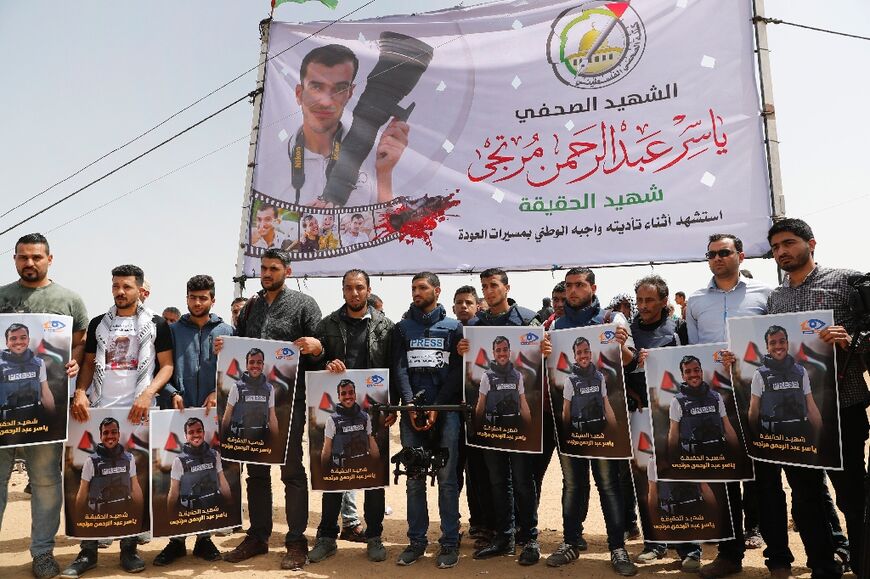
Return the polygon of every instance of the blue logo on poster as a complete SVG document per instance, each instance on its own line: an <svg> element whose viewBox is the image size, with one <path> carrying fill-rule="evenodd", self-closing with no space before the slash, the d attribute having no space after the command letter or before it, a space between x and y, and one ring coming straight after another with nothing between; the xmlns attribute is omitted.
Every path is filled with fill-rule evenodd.
<svg viewBox="0 0 870 579"><path fill-rule="evenodd" d="M283 347L285 348L280 348L276 350L275 355L276 359L280 360L292 358L295 353L292 349L288 347Z"/></svg>
<svg viewBox="0 0 870 579"><path fill-rule="evenodd" d="M800 323L802 334L812 334L817 333L826 326L825 322L819 319L812 319L806 320Z"/></svg>
<svg viewBox="0 0 870 579"><path fill-rule="evenodd" d="M383 385L385 381L383 377L379 375L372 375L366 379L366 387L375 387Z"/></svg>
<svg viewBox="0 0 870 579"><path fill-rule="evenodd" d="M44 323L43 326L43 330L46 332L56 332L61 330L66 327L66 324L58 320L52 320Z"/></svg>
<svg viewBox="0 0 870 579"><path fill-rule="evenodd" d="M520 344L523 345L531 345L539 340L539 336L533 332L529 332L521 337Z"/></svg>
<svg viewBox="0 0 870 579"><path fill-rule="evenodd" d="M611 330L606 330L600 334L599 339L601 344L607 344L612 343L615 339L615 332Z"/></svg>

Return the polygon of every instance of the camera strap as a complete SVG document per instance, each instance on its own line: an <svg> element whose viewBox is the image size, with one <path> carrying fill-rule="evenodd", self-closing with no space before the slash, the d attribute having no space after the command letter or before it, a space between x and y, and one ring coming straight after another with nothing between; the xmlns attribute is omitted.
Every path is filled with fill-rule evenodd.
<svg viewBox="0 0 870 579"><path fill-rule="evenodd" d="M305 139L303 129L304 128L300 127L293 142L288 145L288 153L290 158L291 168L291 182L292 186L295 190L295 203L299 205L301 193L301 190L305 183ZM333 138L329 160L326 169L326 177L328 178L339 157L341 149L341 141L343 137L343 125L339 123Z"/></svg>

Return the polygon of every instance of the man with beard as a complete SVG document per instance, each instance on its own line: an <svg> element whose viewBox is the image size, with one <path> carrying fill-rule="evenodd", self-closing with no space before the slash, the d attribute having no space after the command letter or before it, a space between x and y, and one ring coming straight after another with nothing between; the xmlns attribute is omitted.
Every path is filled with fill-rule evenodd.
<svg viewBox="0 0 870 579"><path fill-rule="evenodd" d="M637 568L631 561L625 547L625 533L627 526L624 498L620 483L620 465L618 460L587 459L560 455L563 478L562 507L564 542L547 560L547 565L557 567L565 565L578 558L580 552L589 548L582 536L583 524L587 515L589 498L589 475L590 465L599 494L606 525L612 567L619 575L630 576L637 574ZM552 327L556 330L606 323L607 312L602 309L596 295L595 274L590 268L575 267L568 271L565 278L566 299L564 316L556 320ZM634 358L633 342L627 328L628 324L622 314L615 313L610 321L616 324L615 339L620 346L622 365L627 366ZM552 344L546 336L542 345L542 353L548 357L552 352Z"/></svg>
<svg viewBox="0 0 870 579"><path fill-rule="evenodd" d="M764 337L768 354L763 357L762 364L755 372L752 379L749 412L749 425L756 438L761 434L774 434L792 437L804 437L808 443L816 444L822 425L821 417L813 396L808 373L789 353L788 333L782 326L772 325L765 333Z"/></svg>
<svg viewBox="0 0 870 579"><path fill-rule="evenodd" d="M441 292L440 281L436 273L422 272L412 277L412 303L404 318L394 328L392 344L392 370L403 404L408 404L422 392L425 404L458 404L461 398L462 360L455 350L462 335L462 326L457 320L447 317L446 310L437 301ZM440 550L436 560L437 568L451 568L459 562L459 506L457 476L459 427L460 417L456 412L427 411L422 417L413 412L403 414L400 426L402 448L431 448L446 449L448 458L438 472L438 502L441 525ZM426 493L426 480L408 478L407 483L408 535L410 543L398 557L397 564L404 566L413 564L425 554L429 521Z"/></svg>
<svg viewBox="0 0 870 579"><path fill-rule="evenodd" d="M870 392L863 376L865 369L860 357L854 357L845 368L846 353L860 324L849 305L849 277L862 275L854 270L825 268L817 265L814 259L816 241L809 225L800 219L788 218L775 222L767 234L772 253L779 267L786 272L782 285L774 289L767 302L770 314L830 309L834 311L834 325L820 330L819 337L827 343L834 344L840 375L838 386L843 471L827 471L835 489L837 506L844 515L851 549L851 562L856 576L862 576L863 517L865 505L863 483L866 472L864 453L868 432L867 406L870 401ZM792 490L792 513L808 556L808 562L815 577L839 577L843 567L834 559L835 547L830 526L818 523L826 520L824 470L756 461L756 477L761 497L761 530L768 547L765 552L767 566L774 577L789 577L793 557L788 545L786 504L780 476L784 470ZM864 343L858 352L867 351Z"/></svg>
<svg viewBox="0 0 870 579"><path fill-rule="evenodd" d="M230 437L240 438L246 441L263 441L269 447L277 442L278 424L275 409L275 390L263 374L265 357L263 351L253 347L246 355L246 370L230 390L221 426L221 439L226 440Z"/></svg>
<svg viewBox="0 0 870 579"><path fill-rule="evenodd" d="M0 312L50 313L71 316L73 320L71 348L72 356L66 366L66 374L70 377L76 376L83 356L85 335L88 319L84 303L78 295L48 278L48 271L53 259L47 239L38 232L21 237L15 244L13 258L19 279L0 288ZM16 454L25 461L32 490L30 505L31 515L31 540L32 572L36 578L55 577L61 570L53 555L56 535L59 527L62 498L61 460L64 442L59 442L15 448L0 448L0 524L7 504L7 488Z"/></svg>
<svg viewBox="0 0 870 579"><path fill-rule="evenodd" d="M517 453L485 448L482 452L490 480L495 532L492 543L474 552L474 559L481 559L514 554L517 542L524 546L517 563L523 565L534 565L540 560L540 546L538 540L538 492L536 488L535 470L537 465L535 454ZM508 277L505 271L499 268L491 268L481 272L480 277L483 296L488 307L486 311L480 310L470 326L520 326L541 325L535 312L519 306L508 296L510 289ZM470 348L470 342L465 338L459 344L458 353L463 356ZM525 400L524 396L516 401L515 414L528 413L528 404L523 412L521 404ZM499 355L506 362L510 354L509 344L505 341L500 348L507 351Z"/></svg>
<svg viewBox="0 0 870 579"><path fill-rule="evenodd" d="M288 289L284 282L291 274L290 259L285 251L271 249L264 252L261 258L260 280L263 289L248 301L240 314L235 332L236 336L292 342L299 348L301 358L293 394L294 399L285 464L281 466L281 476L285 491L285 509L289 528L285 540L287 551L281 563L281 569L300 569L307 561L307 541L304 536L308 514L308 486L306 473L302 461L302 436L305 420L305 372L314 368L313 358L322 354L322 345L314 336L316 327L322 316L315 300L306 294ZM251 525L243 542L225 556L225 560L235 563L268 552L268 541L272 531L272 491L269 465L248 464L247 495ZM217 337L214 343L216 354L223 348L223 337Z"/></svg>
<svg viewBox="0 0 870 579"><path fill-rule="evenodd" d="M394 324L381 312L368 304L371 293L369 274L359 269L351 269L344 274L342 284L344 305L320 321L314 334L323 346L323 352L317 359L330 372L340 374L349 369L389 368L391 364L391 342ZM308 556L311 562L321 562L337 552L336 538L355 540L360 534L367 545L366 552L370 561L378 562L386 560L386 551L381 538L385 511L385 492L383 488L365 490L364 515L366 526L364 534L358 527L358 521L343 521L343 528L340 535L337 523L343 500L353 502L353 493L322 492L322 515L315 544ZM343 380L338 387L339 402L349 404L347 414L353 414L356 420L363 419L351 409L357 408L355 387L351 381L342 388ZM332 449L325 444L322 457L331 462ZM388 415L384 423L389 426L395 422L396 416ZM367 435L373 449L377 449L374 438ZM371 433L371 425L367 421L366 432ZM328 444L334 448L334 441Z"/></svg>
<svg viewBox="0 0 870 579"><path fill-rule="evenodd" d="M711 456L723 455L734 457L738 451L739 445L736 433L728 420L723 400L704 380L701 362L697 357L689 355L682 358L679 365L683 381L671 402L669 412L668 450L671 463L684 461L688 457L703 457L708 460Z"/></svg>
<svg viewBox="0 0 870 579"><path fill-rule="evenodd" d="M70 413L73 419L83 422L89 419L89 408L130 408L127 418L134 425L147 418L149 410L156 406L158 394L172 376L174 368L171 333L164 319L142 305L140 299L144 276L142 269L134 265L122 265L112 269L112 290L114 304L106 313L92 319L88 327L84 362L77 382ZM97 541L88 540L81 543L81 551L73 562L63 573L64 577L78 577L97 565ZM137 547L140 536L144 541L151 536L148 532L141 535L121 539L121 567L128 572L139 572L145 568L145 563L137 553ZM130 344L125 358L135 358L135 365L113 364L113 345L119 342ZM181 402L176 396L172 403L179 409ZM90 395L86 393L92 381L93 385Z"/></svg>
<svg viewBox="0 0 870 579"><path fill-rule="evenodd" d="M204 423L198 418L194 417L187 420L184 425L184 431L186 442L182 445L181 454L172 461L170 487L167 497L167 508L174 518L181 512L193 509L206 509L216 506L228 509L232 498L229 485L223 471L219 452L213 449L204 441L205 435ZM206 533L205 539L198 537L193 555L199 555L201 540L211 542Z"/></svg>
<svg viewBox="0 0 870 579"><path fill-rule="evenodd" d="M41 420L45 418L45 413L53 414L55 410L54 398L48 383L45 362L29 348L30 337L28 326L18 323L12 323L5 332L6 349L0 352L0 404L2 420L27 420L34 419Z"/></svg>
<svg viewBox="0 0 870 579"><path fill-rule="evenodd" d="M562 419L563 424L577 434L598 434L604 432L608 424L615 425L616 419L607 396L606 385L603 375L592 362L592 353L589 340L579 336L572 345L575 361L564 383Z"/></svg>

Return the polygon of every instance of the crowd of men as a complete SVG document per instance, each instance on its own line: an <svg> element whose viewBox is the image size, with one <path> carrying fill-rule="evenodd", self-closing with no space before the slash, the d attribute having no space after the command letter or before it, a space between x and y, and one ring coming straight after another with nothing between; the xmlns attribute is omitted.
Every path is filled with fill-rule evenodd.
<svg viewBox="0 0 870 579"><path fill-rule="evenodd" d="M643 365L650 348L726 341L726 318L832 308L836 325L821 330L820 338L835 345L841 365L859 325L850 308L848 277L859 272L819 267L813 258L816 241L808 224L796 218L775 222L768 235L773 257L785 274L781 287L771 288L741 274L742 240L726 233L711 236L705 252L713 278L690 296L677 292L678 313L669 307L670 291L664 279L653 274L636 282L633 294L618 296L605 308L596 294L596 273L582 266L569 269L539 313L517 305L511 297L507 272L495 267L480 273L481 289L466 285L453 292L452 316L440 302L442 289L437 274L422 271L411 278L411 306L396 324L385 316L365 270L352 269L342 277L343 306L324 317L315 298L285 286L292 268L286 252L272 247L262 254L259 293L232 301L232 325L212 313L216 286L209 275L194 275L187 283L187 314L168 307L160 317L143 305L148 293L143 270L130 264L111 270L113 306L89 321L81 298L48 278L52 257L46 237L28 234L16 242L14 259L19 279L0 288L0 311L64 314L73 317L72 357L66 373L78 381L69 409L72 419L86 421L91 408L129 407L129 420L137 422L154 408L216 407L216 360L226 335L294 342L302 356L296 384L286 463L280 467L288 529L281 569L298 569L336 554L338 538L365 541L367 559L378 563L388 557L382 538L385 503L384 489L366 490L363 508L365 526L344 516L349 493L322 493L322 516L311 549L307 537L309 494L302 447L306 371L391 368L393 400L406 404L421 396L427 404L456 404L462 398L462 357L470 348L462 326L542 326L554 330L616 322L630 412L649 405ZM628 460L592 460L561 455L563 543L544 560L549 567L567 566L589 548L583 534L590 496L590 470L600 497L612 567L621 576L635 575L639 565L663 558L670 546L676 548L682 569L709 579L741 573L745 550L765 545L764 558L772 577L789 577L794 559L788 543L788 510L781 476L784 471L791 489L791 511L814 578L841 577L847 564L860 576L864 504L865 451L870 397L863 364L855 359L838 379L843 471L827 471L847 530L844 537L828 490L825 470L756 462L753 483L728 483L734 539L718 543L715 559L701 566L701 545L690 543L671 545L647 542L633 559L625 549L626 540L639 537L638 514ZM535 565L541 558L537 517L542 483L556 445L550 402L545 400L543 454L524 454L465 447L461 416L453 412L404 413L385 417L388 428L398 421L402 447L418 447L430 439L449 453L437 472L437 501L441 530L435 563L439 569L457 566L461 541L459 503L463 488L470 515L467 534L474 542L473 559L516 555L519 565ZM79 554L62 573L53 553L61 512L61 443L0 449L0 523L6 506L8 481L15 456L25 460L32 490L31 568L35 577L78 577L98 565L98 542L83 540ZM229 553L221 553L207 534L197 535L192 554L209 561L236 563L268 553L273 526L271 467L247 463L248 528L244 540ZM404 566L418 562L427 551L429 520L426 480L407 480L407 544L395 561ZM146 568L136 548L150 536L122 538L120 564L129 573ZM187 553L184 538L171 539L152 564L168 566ZM136 357L136 366L118 363L119 354L109 346L120 338L126 343L124 355ZM541 351L548 356L553 351L546 337Z"/></svg>

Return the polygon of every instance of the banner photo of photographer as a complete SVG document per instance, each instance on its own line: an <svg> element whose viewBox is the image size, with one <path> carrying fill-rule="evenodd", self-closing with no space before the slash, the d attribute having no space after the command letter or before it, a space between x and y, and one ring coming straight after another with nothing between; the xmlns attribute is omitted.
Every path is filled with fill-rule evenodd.
<svg viewBox="0 0 870 579"><path fill-rule="evenodd" d="M299 349L290 342L234 337L226 337L219 355L216 384L219 427L218 436L221 442L221 455L224 460L256 464L284 464L288 445L289 429L299 358Z"/></svg>
<svg viewBox="0 0 870 579"><path fill-rule="evenodd" d="M467 444L480 448L497 449L515 452L542 453L542 421L543 399L542 395L543 363L541 348L543 329L539 327L506 326L492 327L464 327L464 337L470 341L470 347L464 358L464 401L472 407L472 417L466 433Z"/></svg>
<svg viewBox="0 0 870 579"><path fill-rule="evenodd" d="M151 516L154 537L169 537L208 532L240 526L242 522L240 464L221 460L216 411L207 412L205 408L189 408L184 410L163 410L150 412L150 438L153 442L151 453Z"/></svg>
<svg viewBox="0 0 870 579"><path fill-rule="evenodd" d="M150 530L150 464L149 427L147 420L140 424L132 424L127 419L130 408L89 408L89 419L85 422L70 420L69 437L65 446L63 470L65 533L69 538L86 539L116 539L140 534Z"/></svg>
<svg viewBox="0 0 870 579"><path fill-rule="evenodd" d="M744 430L747 434L749 453L755 459L789 465L797 465L836 470L842 469L842 452L840 439L838 389L833 345L824 343L818 335L821 330L833 324L833 311L826 310L762 316L733 318L728 320L729 339L736 361L732 370L735 388L739 393L738 402L742 405Z"/></svg>
<svg viewBox="0 0 870 579"><path fill-rule="evenodd" d="M311 485L313 490L329 491L362 490L389 486L389 429L383 423L384 415L378 415L379 424L375 424L371 410L373 404L389 404L389 369L364 369L333 373L325 371L306 372L306 398L308 406L308 437Z"/></svg>
<svg viewBox="0 0 870 579"><path fill-rule="evenodd" d="M754 479L753 464L748 457L729 369L722 361L722 353L728 349L727 343L697 345L650 349L644 364L649 395L658 479L664 481L734 481Z"/></svg>
<svg viewBox="0 0 870 579"><path fill-rule="evenodd" d="M65 367L71 358L72 317L52 314L0 314L0 448L4 448L63 441L67 438L68 416L68 380Z"/></svg>
<svg viewBox="0 0 870 579"><path fill-rule="evenodd" d="M645 408L630 413L634 457L631 463L634 485L642 527L644 541L662 543L715 542L733 539L734 535L730 512L730 502L725 482L664 481L657 477L656 466L657 462L652 438L650 409Z"/></svg>
<svg viewBox="0 0 870 579"><path fill-rule="evenodd" d="M553 350L547 361L547 376L553 415L556 422L558 448L561 454L575 457L620 459L631 458L631 441L619 343L615 339L615 324L609 324L553 331L549 333Z"/></svg>

